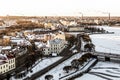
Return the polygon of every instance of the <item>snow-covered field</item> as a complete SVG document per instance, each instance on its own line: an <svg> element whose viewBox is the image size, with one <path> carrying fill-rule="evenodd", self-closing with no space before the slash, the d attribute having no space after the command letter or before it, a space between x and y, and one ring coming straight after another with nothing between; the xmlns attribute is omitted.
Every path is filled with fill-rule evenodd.
<svg viewBox="0 0 120 80"><path fill-rule="evenodd" d="M80 77L75 79L76 80L89 80L87 79L92 80L120 80L120 64L111 62L103 62L101 61L97 63L96 66L93 67L89 73L85 74L84 75Z"/></svg>
<svg viewBox="0 0 120 80"><path fill-rule="evenodd" d="M90 35L91 38L93 43L94 43L96 47L95 46L96 51L104 52L111 53L115 53L120 54L120 27L115 27L101 26L101 27L110 32L116 32L113 34L98 34Z"/></svg>
<svg viewBox="0 0 120 80"><path fill-rule="evenodd" d="M49 72L42 76L37 79L38 80L45 80L45 75L50 75L48 74L53 75L54 80L59 80L60 77L67 75L68 74L63 71L63 67L71 64L71 62L73 59L77 59L80 58L81 54L79 53L75 55L70 58L57 66L53 69L49 71ZM72 70L71 72L73 72Z"/></svg>

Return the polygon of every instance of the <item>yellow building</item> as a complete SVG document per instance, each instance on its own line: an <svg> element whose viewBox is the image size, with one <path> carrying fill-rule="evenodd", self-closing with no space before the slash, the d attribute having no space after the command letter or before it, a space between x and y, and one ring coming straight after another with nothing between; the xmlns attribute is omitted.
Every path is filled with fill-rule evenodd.
<svg viewBox="0 0 120 80"><path fill-rule="evenodd" d="M44 24L45 28L51 28L52 24L53 23L46 23Z"/></svg>
<svg viewBox="0 0 120 80"><path fill-rule="evenodd" d="M59 30L59 34L58 32L54 37L54 39L61 39L66 40L65 37L65 36L64 32L60 31Z"/></svg>
<svg viewBox="0 0 120 80"><path fill-rule="evenodd" d="M0 54L0 74L3 74L11 70L15 69L15 57L3 55L4 54Z"/></svg>
<svg viewBox="0 0 120 80"><path fill-rule="evenodd" d="M10 43L10 37L6 36L4 36L3 39L3 45L6 46Z"/></svg>

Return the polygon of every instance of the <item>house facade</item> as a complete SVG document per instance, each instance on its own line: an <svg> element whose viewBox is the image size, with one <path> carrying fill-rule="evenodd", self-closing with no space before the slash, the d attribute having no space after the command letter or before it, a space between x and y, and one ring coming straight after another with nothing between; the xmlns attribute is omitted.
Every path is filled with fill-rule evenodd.
<svg viewBox="0 0 120 80"><path fill-rule="evenodd" d="M49 55L53 53L56 53L58 55L66 46L66 41L62 39L52 39L54 40L49 40L47 41L47 45L43 47L42 46L42 51L44 55Z"/></svg>
<svg viewBox="0 0 120 80"><path fill-rule="evenodd" d="M74 32L79 31L84 31L84 27L80 26L68 26L68 31L74 31L72 32L76 31Z"/></svg>
<svg viewBox="0 0 120 80"><path fill-rule="evenodd" d="M0 74L3 74L11 70L15 69L15 57L3 55L4 54L0 54Z"/></svg>

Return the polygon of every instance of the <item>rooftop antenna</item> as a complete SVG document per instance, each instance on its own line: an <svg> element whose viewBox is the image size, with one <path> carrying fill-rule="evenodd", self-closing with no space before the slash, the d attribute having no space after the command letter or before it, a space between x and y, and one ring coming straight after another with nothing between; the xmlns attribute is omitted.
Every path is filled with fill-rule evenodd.
<svg viewBox="0 0 120 80"><path fill-rule="evenodd" d="M108 20L110 20L111 16L110 17L110 12L101 12L104 14L108 14Z"/></svg>
<svg viewBox="0 0 120 80"><path fill-rule="evenodd" d="M83 21L83 13L82 12L78 12L80 15L81 13L81 18Z"/></svg>

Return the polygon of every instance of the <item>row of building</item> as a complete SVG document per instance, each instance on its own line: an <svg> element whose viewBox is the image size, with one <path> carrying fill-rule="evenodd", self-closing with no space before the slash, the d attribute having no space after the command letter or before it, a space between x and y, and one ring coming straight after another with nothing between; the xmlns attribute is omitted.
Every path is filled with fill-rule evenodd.
<svg viewBox="0 0 120 80"><path fill-rule="evenodd" d="M66 47L67 43L66 39L65 41L65 36L64 32L60 31L56 32L58 33L37 34L37 35L33 33L19 33L19 34L17 33L15 37L11 36L3 36L1 41L5 43L2 44L5 44L6 43L6 45L1 47L0 52L0 74L3 74L10 71L11 70L15 69L16 65L15 62L16 64L16 59L15 61L16 55L21 55L21 49L22 49L23 52L25 49L19 48L23 46L31 45L30 41L33 40L35 44L35 46L38 50L43 51L41 52L45 55L59 55L60 52ZM16 45L17 46L12 46L12 45ZM8 43L10 42L10 44L7 44ZM45 41L42 41L43 40Z"/></svg>

